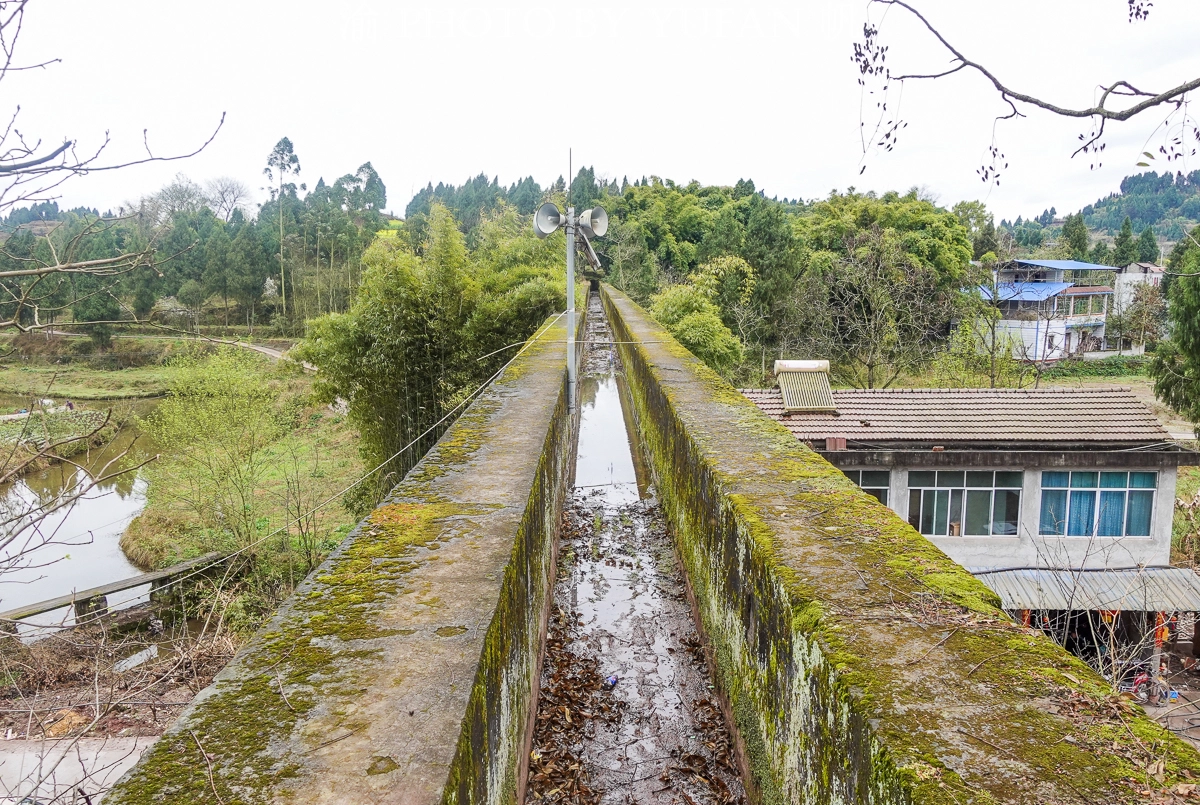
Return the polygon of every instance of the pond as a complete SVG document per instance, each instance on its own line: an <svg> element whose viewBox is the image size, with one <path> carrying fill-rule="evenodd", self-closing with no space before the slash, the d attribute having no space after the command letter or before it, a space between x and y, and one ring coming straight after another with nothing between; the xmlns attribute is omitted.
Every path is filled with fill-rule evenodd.
<svg viewBox="0 0 1200 805"><path fill-rule="evenodd" d="M143 572L126 558L118 545L122 532L144 507L147 482L136 469L104 480L83 496L45 516L35 527L26 528L0 552L0 612L134 576ZM10 513L55 501L65 490L102 472L109 476L120 470L131 468L153 456L156 450L134 426L126 426L110 444L72 458L81 468L63 463L32 473L0 489L0 507ZM121 609L146 600L149 586L119 593L109 598L110 609ZM29 625L56 625L72 623L73 613L70 607L28 619ZM29 403L14 404L7 395L0 395L0 412L6 413ZM154 403L141 402L131 409L141 415L152 409ZM113 415L129 414L131 406L124 403ZM12 565L6 561L22 551L27 551Z"/></svg>

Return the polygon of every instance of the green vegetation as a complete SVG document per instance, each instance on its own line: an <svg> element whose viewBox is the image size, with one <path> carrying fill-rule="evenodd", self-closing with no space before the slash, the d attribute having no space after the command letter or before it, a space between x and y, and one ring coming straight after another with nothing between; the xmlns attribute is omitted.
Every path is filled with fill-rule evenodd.
<svg viewBox="0 0 1200 805"><path fill-rule="evenodd" d="M99 349L111 348L117 320L155 321L188 331L205 319L210 324L241 323L251 329L268 323L278 333L302 333L304 320L327 312L347 310L361 271L360 256L384 224L385 186L369 162L328 185L321 178L310 191L287 180L294 171L281 169L298 158L284 137L267 160L273 177L270 199L262 205L256 218L248 218L244 210L249 191L235 182L214 182L206 191L182 175L156 194L142 198L132 216L122 217L83 208L60 212L55 204L13 210L3 224L9 233L0 262L0 271L26 265L28 260L50 266L62 261L100 260L154 248L155 266L142 265L115 278L85 273L9 279L5 303L0 306L0 315L32 324L35 307L40 322L99 322L85 328Z"/></svg>
<svg viewBox="0 0 1200 805"><path fill-rule="evenodd" d="M1200 422L1200 244L1187 243L1183 248L1178 248L1171 256L1173 270L1178 272L1170 284L1168 295L1169 304L1170 337L1159 344L1149 372L1155 379L1155 394L1164 402L1194 423Z"/></svg>
<svg viewBox="0 0 1200 805"><path fill-rule="evenodd" d="M565 285L561 265L565 244L561 234L541 242L514 209L505 207L473 229L469 244L446 207L435 205L420 223L422 239L405 226L398 237L377 240L363 257L363 282L349 313L329 315L310 322L308 338L296 349L295 358L317 365L316 392L322 401L346 400L350 419L360 433L365 465L381 469L349 495L356 511L362 513L405 475L448 428L465 397L513 357L520 346L550 315L565 308Z"/></svg>
<svg viewBox="0 0 1200 805"><path fill-rule="evenodd" d="M1053 225L1058 213L1053 207L1028 220L1018 217L1015 222L1001 221L1000 228L1011 235L1019 247L1032 253L1049 240L1065 241L1070 244L1070 253L1084 256L1075 258L1108 265L1124 265L1130 262L1156 262L1159 255L1158 239L1177 242L1200 220L1200 170L1188 174L1168 172L1148 172L1123 178L1119 191L1084 207L1077 216L1068 216L1063 223L1061 232ZM1113 253L1118 245L1114 243L1112 249L1101 239L1090 250L1067 232L1068 225L1084 227L1084 234L1091 232L1120 238L1125 250L1119 255ZM1129 242L1134 232L1141 234L1130 246Z"/></svg>
<svg viewBox="0 0 1200 805"><path fill-rule="evenodd" d="M1151 358L1139 356L1116 356L1094 361L1077 360L1065 361L1045 369L1042 373L1042 379L1078 378L1083 377L1123 377L1146 376L1149 371Z"/></svg>
<svg viewBox="0 0 1200 805"><path fill-rule="evenodd" d="M33 397L69 398L75 400L110 400L157 397L166 393L171 383L180 372L171 366L151 366L130 368L114 371L71 365L62 366L48 365L10 365L0 367L0 393Z"/></svg>
<svg viewBox="0 0 1200 805"><path fill-rule="evenodd" d="M147 507L122 535L121 546L130 558L144 568L161 567L211 551L241 553L243 572L241 580L224 592L223 616L234 628L252 629L347 533L354 520L336 500L316 511L312 510L350 485L361 475L357 440L349 422L312 402L311 380L292 364L271 362L250 352L228 348L208 354L183 355L174 362L176 374L167 397L142 423L148 435L162 450L159 460L148 467Z"/></svg>

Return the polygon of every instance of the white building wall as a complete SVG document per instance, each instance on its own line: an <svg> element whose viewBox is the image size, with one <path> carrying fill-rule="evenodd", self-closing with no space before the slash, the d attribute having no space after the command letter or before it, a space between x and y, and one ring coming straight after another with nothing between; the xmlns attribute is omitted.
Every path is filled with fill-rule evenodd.
<svg viewBox="0 0 1200 805"><path fill-rule="evenodd" d="M1057 360L1067 357L1067 328L1065 319L1044 319L1035 321L1013 320L1001 320L997 326L997 338L1008 337L1013 341L1013 357L1019 360L1034 361Z"/></svg>
<svg viewBox="0 0 1200 805"><path fill-rule="evenodd" d="M1039 536L1041 497L1041 469L1034 467L1006 467L1024 470L1018 535L982 537L926 537L955 561L972 571L1023 568L1080 569L1124 568L1169 565L1177 468L1159 468L1150 537L1091 537ZM898 467L891 470L888 506L903 519L908 520L908 468ZM1056 471L1076 469L1096 470L1105 468L1055 468ZM944 470L977 469L973 467L943 467Z"/></svg>

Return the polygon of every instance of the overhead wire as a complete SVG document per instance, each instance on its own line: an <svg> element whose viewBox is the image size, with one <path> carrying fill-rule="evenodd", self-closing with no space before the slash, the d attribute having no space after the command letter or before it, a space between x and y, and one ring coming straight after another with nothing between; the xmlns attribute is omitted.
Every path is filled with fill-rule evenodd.
<svg viewBox="0 0 1200 805"><path fill-rule="evenodd" d="M191 571L163 583L159 589L178 584L224 563L228 560L254 548L286 530L343 496L410 449L449 419L461 408L486 389L530 346L539 341L539 337L565 315L565 311L559 313L543 325L526 341L520 350L489 378L478 386L440 419L387 459L383 461L341 490L302 514L260 538ZM134 602L141 598L139 594L109 605L108 609L118 609L121 605ZM103 617L104 613L97 613L83 619L76 618L73 625L78 626Z"/></svg>

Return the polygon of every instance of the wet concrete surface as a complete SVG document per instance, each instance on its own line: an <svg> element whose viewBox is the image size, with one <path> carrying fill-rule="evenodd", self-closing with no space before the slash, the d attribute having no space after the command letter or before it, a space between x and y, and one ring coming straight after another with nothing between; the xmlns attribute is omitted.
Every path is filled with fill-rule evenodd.
<svg viewBox="0 0 1200 805"><path fill-rule="evenodd" d="M564 518L554 603L548 635L526 801L530 803L743 803L744 791L735 769L732 742L710 682L701 642L690 610L683 579L663 518L628 434L619 387L620 367L598 297L591 297L585 358L580 374L582 405L574 494Z"/></svg>

